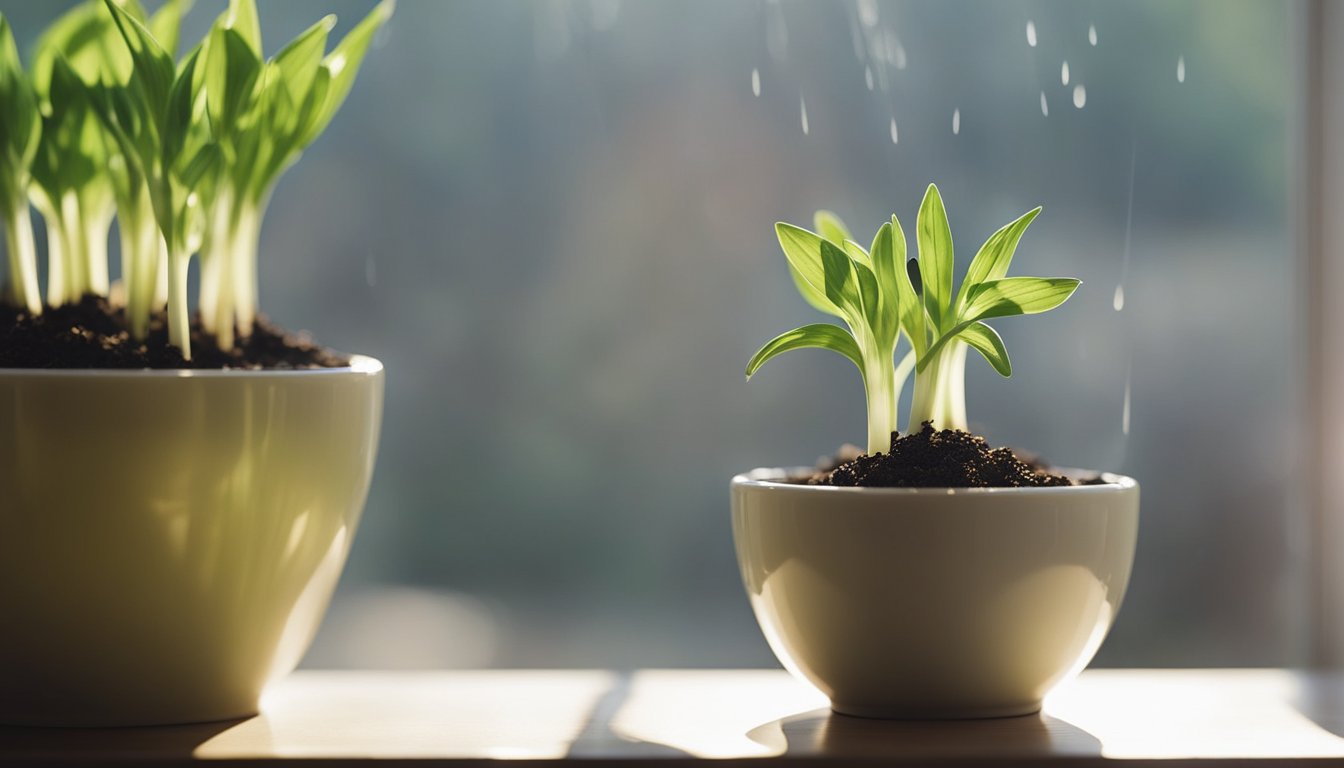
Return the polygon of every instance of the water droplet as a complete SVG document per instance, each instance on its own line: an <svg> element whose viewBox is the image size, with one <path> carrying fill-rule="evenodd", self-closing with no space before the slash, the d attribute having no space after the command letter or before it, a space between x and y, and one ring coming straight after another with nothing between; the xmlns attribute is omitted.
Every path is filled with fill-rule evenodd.
<svg viewBox="0 0 1344 768"><path fill-rule="evenodd" d="M1127 367L1122 409L1122 433L1127 436L1130 432L1131 414L1131 368Z"/></svg>
<svg viewBox="0 0 1344 768"><path fill-rule="evenodd" d="M1034 21L1028 20L1026 26L1026 38L1027 42L1030 47L1036 47L1037 43L1037 33Z"/></svg>
<svg viewBox="0 0 1344 768"><path fill-rule="evenodd" d="M1088 33L1088 40L1091 46L1097 46L1097 32L1094 24L1089 26Z"/></svg>
<svg viewBox="0 0 1344 768"><path fill-rule="evenodd" d="M1185 80L1185 74L1186 74L1184 57L1183 55L1178 58L1176 73L1177 79L1179 83L1183 83Z"/></svg>
<svg viewBox="0 0 1344 768"><path fill-rule="evenodd" d="M893 117L890 122L890 137L893 144L898 144L898 133L897 124L895 118Z"/></svg>
<svg viewBox="0 0 1344 768"><path fill-rule="evenodd" d="M800 119L802 131L805 135L809 135L809 123L807 110L805 100L801 94L800 97Z"/></svg>
<svg viewBox="0 0 1344 768"><path fill-rule="evenodd" d="M1125 302L1124 284L1117 284L1113 297L1113 307L1116 312L1119 312L1123 310Z"/></svg>
<svg viewBox="0 0 1344 768"><path fill-rule="evenodd" d="M1043 116L1048 116L1048 105L1046 95L1044 91L1040 91L1040 105Z"/></svg>
<svg viewBox="0 0 1344 768"><path fill-rule="evenodd" d="M876 0L857 0L857 5L859 17L862 24L866 27L875 27L879 21L878 6Z"/></svg>
<svg viewBox="0 0 1344 768"><path fill-rule="evenodd" d="M871 66L865 66L865 82L868 90L872 91L874 87L874 81Z"/></svg>
<svg viewBox="0 0 1344 768"><path fill-rule="evenodd" d="M1081 109L1086 105L1086 91L1082 83L1075 86L1073 93L1073 103L1076 108Z"/></svg>
<svg viewBox="0 0 1344 768"><path fill-rule="evenodd" d="M1063 85L1068 86L1070 79L1070 72L1068 62L1064 61L1061 68L1061 80Z"/></svg>
<svg viewBox="0 0 1344 768"><path fill-rule="evenodd" d="M368 287L375 288L377 280L376 269L376 262L371 254L366 257L365 270L365 276Z"/></svg>
<svg viewBox="0 0 1344 768"><path fill-rule="evenodd" d="M952 121L952 131L954 135L959 134L960 126L960 113L959 108L954 110Z"/></svg>
<svg viewBox="0 0 1344 768"><path fill-rule="evenodd" d="M759 97L761 92L760 76L758 68L753 68L751 74L751 84L753 95Z"/></svg>
<svg viewBox="0 0 1344 768"><path fill-rule="evenodd" d="M905 70L907 63L907 58L906 51L898 39L894 44L889 45L889 50L894 66L899 70Z"/></svg>

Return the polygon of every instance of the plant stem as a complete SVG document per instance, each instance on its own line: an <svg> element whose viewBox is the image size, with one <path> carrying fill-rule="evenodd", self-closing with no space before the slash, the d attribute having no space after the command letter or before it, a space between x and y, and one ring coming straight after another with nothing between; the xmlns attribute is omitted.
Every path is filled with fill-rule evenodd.
<svg viewBox="0 0 1344 768"><path fill-rule="evenodd" d="M235 310L239 336L248 338L253 331L257 309L258 286L257 257L260 227L265 203L253 206L244 203L240 204L235 219L232 255Z"/></svg>
<svg viewBox="0 0 1344 768"><path fill-rule="evenodd" d="M179 348L185 360L191 360L190 330L188 313L187 282L188 263L190 254L184 251L169 251L167 259L168 304L168 327L170 344Z"/></svg>
<svg viewBox="0 0 1344 768"><path fill-rule="evenodd" d="M910 433L919 432L924 422L932 422L935 429L967 429L964 388L965 343L958 340L951 340L936 352L923 371L917 371L908 429Z"/></svg>
<svg viewBox="0 0 1344 768"><path fill-rule="evenodd" d="M873 351L863 358L871 364L864 373L868 418L868 443L867 452L871 454L884 453L891 450L892 434L897 428L897 394L892 350Z"/></svg>
<svg viewBox="0 0 1344 768"><path fill-rule="evenodd" d="M9 262L9 279L14 300L34 316L40 315L42 310L41 298L37 280L36 261L36 251L28 208L26 202L6 214L5 228Z"/></svg>
<svg viewBox="0 0 1344 768"><path fill-rule="evenodd" d="M136 340L143 340L146 336L150 318L154 305L155 291L159 266L164 257L161 233L153 216L149 213L147 200L141 204L123 207L119 210L121 241L123 282L126 290L126 310L131 333Z"/></svg>

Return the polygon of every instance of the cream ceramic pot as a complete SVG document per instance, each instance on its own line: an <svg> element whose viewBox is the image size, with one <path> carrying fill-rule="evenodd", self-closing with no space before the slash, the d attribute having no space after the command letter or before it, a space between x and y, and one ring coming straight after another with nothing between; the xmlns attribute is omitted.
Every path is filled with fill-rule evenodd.
<svg viewBox="0 0 1344 768"><path fill-rule="evenodd" d="M1139 487L1131 478L1106 475L1107 484L1053 488L958 489L837 488L784 483L785 470L759 470L732 480L732 523L738 559L753 609L771 648L786 668L826 693L837 712L859 716L901 718L963 718L1020 715L1038 711L1043 697L1056 683L1082 669L1097 651L1117 612L1129 578L1137 538Z"/></svg>
<svg viewBox="0 0 1344 768"><path fill-rule="evenodd" d="M265 683L292 670L311 642L341 571L370 484L381 418L384 369L375 359L358 358L347 368L293 371L176 371L0 370L0 723L105 726L218 720L252 715Z"/></svg>

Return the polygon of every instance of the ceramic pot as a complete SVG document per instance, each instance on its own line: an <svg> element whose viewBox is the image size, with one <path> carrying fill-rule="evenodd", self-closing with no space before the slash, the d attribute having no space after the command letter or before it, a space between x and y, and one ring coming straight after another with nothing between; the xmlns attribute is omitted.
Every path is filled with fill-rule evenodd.
<svg viewBox="0 0 1344 768"><path fill-rule="evenodd" d="M789 471L767 469L735 477L731 483L733 532L741 571L755 615L773 651L787 669L819 688L841 714L889 718L967 718L1021 715L1039 711L1043 696L1056 684L1085 667L1100 646L1118 611L1131 572L1138 527L1139 487L1131 478L1105 474L1106 484L1048 488L958 489L843 488L786 483Z"/></svg>
<svg viewBox="0 0 1344 768"><path fill-rule="evenodd" d="M369 489L381 419L384 369L375 359L357 358L346 368L294 371L0 370L0 717L2 723L80 726L146 725L231 719L255 714L264 685L294 668L312 640L342 568Z"/></svg>

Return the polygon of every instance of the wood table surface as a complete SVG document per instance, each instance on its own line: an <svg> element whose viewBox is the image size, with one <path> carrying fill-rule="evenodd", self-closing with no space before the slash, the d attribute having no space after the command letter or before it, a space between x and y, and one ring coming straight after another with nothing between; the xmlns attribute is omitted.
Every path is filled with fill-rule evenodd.
<svg viewBox="0 0 1344 768"><path fill-rule="evenodd" d="M472 765L500 760L612 766L644 761L677 762L708 758L756 764L762 759L797 765L1086 766L1165 761L1167 765L1281 765L1294 760L1344 765L1344 676L1285 670L1091 670L1056 690L1038 716L959 722L866 720L830 714L822 695L777 670L519 671L411 672L300 671L267 691L261 716L241 721L173 727L117 729L41 729L0 727L0 766L69 765L273 765L290 762L306 765Z"/></svg>

